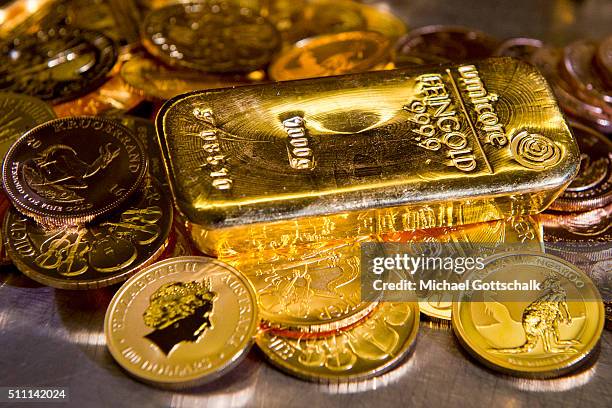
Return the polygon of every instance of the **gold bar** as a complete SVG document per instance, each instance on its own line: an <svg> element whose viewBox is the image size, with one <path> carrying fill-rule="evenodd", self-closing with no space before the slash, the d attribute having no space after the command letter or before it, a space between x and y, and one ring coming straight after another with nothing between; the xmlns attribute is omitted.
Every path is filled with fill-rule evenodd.
<svg viewBox="0 0 612 408"><path fill-rule="evenodd" d="M177 207L185 216L196 244L207 253L273 248L284 245L416 229L451 226L537 213L546 208L574 177L579 167L579 151L546 81L534 67L511 58L497 58L471 63L386 71L195 92L174 97L163 106L157 117L158 132Z"/></svg>

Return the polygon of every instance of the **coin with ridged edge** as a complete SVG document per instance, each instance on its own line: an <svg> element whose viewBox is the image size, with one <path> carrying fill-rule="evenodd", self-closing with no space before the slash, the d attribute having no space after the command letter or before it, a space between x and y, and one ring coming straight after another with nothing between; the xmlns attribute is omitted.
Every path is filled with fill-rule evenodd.
<svg viewBox="0 0 612 408"><path fill-rule="evenodd" d="M117 208L142 186L147 169L147 159L142 144L130 130L113 120L84 116L56 119L45 123L29 131L12 145L6 155L3 165L3 183L9 198L19 211L45 225L76 225L90 221Z"/></svg>
<svg viewBox="0 0 612 408"><path fill-rule="evenodd" d="M592 361L591 356L601 336L605 319L604 307L599 293L592 281L577 267L555 256L533 252L511 252L496 255L486 259L484 269L467 274L462 283L469 285L455 296L452 308L452 323L454 331L462 346L478 360L492 369L511 375L536 378L549 378L563 375ZM496 290L494 286L481 286L516 282L522 286L516 290Z"/></svg>
<svg viewBox="0 0 612 408"><path fill-rule="evenodd" d="M569 186L551 205L550 209L561 211L583 211L603 207L612 203L612 143L607 137L593 129L575 122L570 122L571 126L581 153L581 160L579 173Z"/></svg>
<svg viewBox="0 0 612 408"><path fill-rule="evenodd" d="M107 346L115 360L130 374L142 381L164 388L185 388L198 385L215 379L235 367L248 353L259 323L255 292L248 280L232 267L214 259L205 257L178 257L156 263L143 270L127 281L115 295L107 310L104 326Z"/></svg>
<svg viewBox="0 0 612 408"><path fill-rule="evenodd" d="M45 229L13 209L9 210L4 222L3 234L6 240L5 244L9 257L21 272L32 279L48 286L64 289L92 289L111 285L125 280L142 268L158 259L167 246L169 234L173 223L173 210L171 201L165 191L157 180L151 178L129 205L97 222L78 227L66 227L50 230Z"/></svg>
<svg viewBox="0 0 612 408"><path fill-rule="evenodd" d="M256 338L257 345L272 364L288 374L311 381L334 383L338 382L359 381L385 373L400 364L413 350L419 326L419 308L416 303L406 302L384 302L361 322L347 329L331 333L325 337L312 337L306 334L299 336L283 336L273 331L261 331Z"/></svg>
<svg viewBox="0 0 612 408"><path fill-rule="evenodd" d="M361 242L368 241L370 237L359 237L352 240L346 240L327 243L306 244L301 246L292 246L286 250L255 251L222 260L240 270L252 283L257 293L260 316L267 326L276 329L315 333L337 330L350 325L368 315L375 307L377 302L364 301L361 297L360 278L361 270L360 247Z"/></svg>

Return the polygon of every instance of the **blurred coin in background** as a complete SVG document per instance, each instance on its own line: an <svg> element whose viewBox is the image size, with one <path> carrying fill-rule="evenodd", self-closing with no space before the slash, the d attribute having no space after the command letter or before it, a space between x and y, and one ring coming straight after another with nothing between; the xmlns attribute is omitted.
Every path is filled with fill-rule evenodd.
<svg viewBox="0 0 612 408"><path fill-rule="evenodd" d="M273 61L268 72L271 79L278 80L287 80L364 72L387 64L390 60L390 42L384 35L375 32L353 31L319 36L303 40L297 43L292 47L285 50Z"/></svg>
<svg viewBox="0 0 612 408"><path fill-rule="evenodd" d="M59 26L46 31L14 38L0 46L0 90L27 94L54 103L65 102L86 94L94 90L106 80L117 59L117 52L114 42L102 33Z"/></svg>
<svg viewBox="0 0 612 408"><path fill-rule="evenodd" d="M207 72L249 72L262 68L268 64L281 43L280 35L272 23L260 15L257 10L242 6L238 1L222 0L210 0L206 1L171 5L150 11L142 23L141 32L143 44L150 53L170 65Z"/></svg>

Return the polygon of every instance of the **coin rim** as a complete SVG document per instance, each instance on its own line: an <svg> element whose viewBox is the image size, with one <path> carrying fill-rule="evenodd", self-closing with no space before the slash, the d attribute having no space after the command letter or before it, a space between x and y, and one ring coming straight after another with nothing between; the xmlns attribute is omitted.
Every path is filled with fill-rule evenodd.
<svg viewBox="0 0 612 408"><path fill-rule="evenodd" d="M130 375L142 382L163 388L172 389L181 389L193 387L207 383L221 377L234 368L245 358L254 343L254 338L259 326L259 318L256 292L248 279L241 273L231 266L216 259L202 256L182 256L156 262L141 270L124 283L113 297L107 308L104 321L104 332L107 348L117 364ZM169 379L160 375L154 378L146 377L131 370L129 366L123 364L125 359L115 347L115 343L111 326L112 316L115 312L115 308L122 298L127 290L152 268L162 268L167 265L190 262L203 264L199 270L203 269L209 264L215 264L227 270L243 283L251 298L253 309L253 317L249 329L245 334L246 340L241 349L226 362L224 366L219 367L208 373L176 379ZM182 271L181 274L189 274L191 271ZM156 280L146 283L152 285Z"/></svg>
<svg viewBox="0 0 612 408"><path fill-rule="evenodd" d="M516 256L535 256L551 259L568 267L574 271L578 271L584 280L590 282L595 294L599 297L598 305L599 315L599 321L594 334L585 347L583 352L576 354L574 358L568 358L561 367L558 363L553 367L536 367L528 366L521 369L514 368L510 364L506 367L497 364L492 360L488 358L489 354L486 350L481 354L477 351L478 347L474 347L460 319L461 296L466 290L454 296L452 307L451 319L453 331L457 339L464 349L475 359L487 367L495 371L514 376L532 378L555 378L573 371L590 361L590 357L597 349L603 330L606 318L602 300L596 285L592 281L589 276L576 266L554 255L532 251L515 251L502 253L488 257L485 261L485 267L500 258Z"/></svg>
<svg viewBox="0 0 612 408"><path fill-rule="evenodd" d="M612 203L612 188L608 193L593 197L572 199L564 197L565 192L563 192L550 204L549 209L557 211L570 212L596 210L594 209L602 208ZM584 132L591 134L593 136L599 141L608 147L610 153L612 153L612 143L610 139L597 130L582 124L575 121L569 120L568 124L573 136L574 134L573 128L577 128ZM578 139L574 136L574 137L578 145ZM611 173L608 177L612 177Z"/></svg>
<svg viewBox="0 0 612 408"><path fill-rule="evenodd" d="M190 69L202 73L210 73L214 74L225 73L247 73L263 69L272 62L274 56L282 47L282 41L281 34L274 23L262 15L258 9L245 4L233 4L234 8L242 9L246 8L256 13L255 17L263 19L267 23L274 34L277 42L275 50L269 52L269 57L266 62L258 65L242 66L234 66L233 69L216 69L209 66L203 65L192 60L179 59L168 56L168 54L162 51L160 46L151 41L150 36L147 32L152 16L159 14L165 9L176 8L182 8L185 14L191 14L186 7L195 4L207 7L207 14L211 6L208 1L196 0L186 0L179 2L172 2L162 7L152 9L145 15L140 26L140 36L142 45L150 54L172 67L176 67ZM241 16L240 12L235 13Z"/></svg>
<svg viewBox="0 0 612 408"><path fill-rule="evenodd" d="M4 157L2 168L2 184L7 195L12 203L21 213L34 219L44 224L50 223L60 225L79 224L88 222L100 216L107 214L122 205L137 191L144 185L148 170L148 160L144 146L131 130L124 126L119 122L108 118L96 116L70 116L50 120L33 128L24 134L12 144ZM15 193L10 177L10 163L15 150L21 147L25 139L31 135L56 123L71 120L95 120L111 124L123 129L125 133L139 149L141 169L138 175L126 193L112 202L101 208L95 208L91 210L81 211L65 215L46 212L37 208L33 208L22 202Z"/></svg>
<svg viewBox="0 0 612 408"><path fill-rule="evenodd" d="M483 44L491 50L489 58L493 57L497 47L500 45L500 41L496 38L483 31L465 26L459 25L432 24L430 25L421 26L411 30L396 42L395 51L399 54L411 54L413 50L404 51L406 43L416 38L425 36L445 33L446 34L460 34L462 35L473 34L477 37L471 41L474 41Z"/></svg>
<svg viewBox="0 0 612 408"><path fill-rule="evenodd" d="M360 381L381 375L395 368L407 359L412 353L416 346L418 333L420 325L420 312L418 302L381 302L379 305L380 309L386 304L392 303L411 304L414 315L414 323L401 348L386 362L366 372L348 375L326 374L316 374L303 370L295 369L294 365L289 364L284 360L273 353L266 351L267 347L259 345L265 340L261 339L268 334L268 331L259 332L256 337L255 342L268 362L280 370L288 374L301 379L314 382L325 383L352 382ZM269 332L278 337L284 337L277 333ZM361 326L357 325L349 329L349 331Z"/></svg>
<svg viewBox="0 0 612 408"><path fill-rule="evenodd" d="M372 69L386 60L391 60L392 44L386 36L376 31L362 30L364 31L349 31L331 34L324 34L303 39L297 42L290 47L279 52L270 63L267 70L269 78L276 81L287 81L317 78L312 76L306 77L288 77L283 74L287 61L303 52L303 50L313 46L325 45L339 41L369 39L376 43L380 44L380 46L374 55L370 58L359 63L357 67L353 70L339 74L328 75L327 77L355 73L364 70ZM380 37L377 39L372 37Z"/></svg>

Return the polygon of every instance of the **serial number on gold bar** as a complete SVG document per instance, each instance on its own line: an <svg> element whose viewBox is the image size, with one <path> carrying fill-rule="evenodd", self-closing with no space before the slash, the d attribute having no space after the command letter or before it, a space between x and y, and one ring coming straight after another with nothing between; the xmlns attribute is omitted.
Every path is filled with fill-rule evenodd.
<svg viewBox="0 0 612 408"><path fill-rule="evenodd" d="M546 81L534 67L514 59L498 58L463 64L366 73L196 92L181 95L167 102L157 116L157 127L176 203L196 231L194 237L201 248L216 253L219 243L231 236L236 240L264 233L266 241L276 241L283 234L300 229L319 238L325 228L329 239L418 228L442 227L536 213L545 209L573 178L579 167L579 151Z"/></svg>

